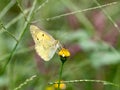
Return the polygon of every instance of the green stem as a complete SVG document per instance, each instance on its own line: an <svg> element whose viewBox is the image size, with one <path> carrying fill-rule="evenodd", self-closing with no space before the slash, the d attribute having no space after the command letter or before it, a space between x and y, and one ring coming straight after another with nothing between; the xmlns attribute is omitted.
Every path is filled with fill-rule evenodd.
<svg viewBox="0 0 120 90"><path fill-rule="evenodd" d="M62 75L63 68L64 62L62 62L62 63L59 75L58 88L58 90L60 90L60 83Z"/></svg>
<svg viewBox="0 0 120 90"><path fill-rule="evenodd" d="M27 29L26 29L29 24L28 22L25 22L23 29L23 31L20 35L19 40L18 38L18 42L16 42L16 43L10 55L11 56L9 56L7 61L3 67L3 69L4 70L0 71L0 74L4 73L5 70L7 66L11 60L13 56L18 45L24 35L24 34ZM34 13L35 8L37 1L38 0L34 0L34 2L30 12L29 12L27 20L30 22Z"/></svg>

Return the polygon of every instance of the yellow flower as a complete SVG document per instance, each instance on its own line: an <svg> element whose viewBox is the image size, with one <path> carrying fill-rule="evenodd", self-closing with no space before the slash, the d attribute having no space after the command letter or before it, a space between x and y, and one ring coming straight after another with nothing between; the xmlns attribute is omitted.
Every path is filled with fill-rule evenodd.
<svg viewBox="0 0 120 90"><path fill-rule="evenodd" d="M64 48L62 48L58 53L59 56L65 57L69 57L70 55L70 54L69 50L68 50Z"/></svg>
<svg viewBox="0 0 120 90"><path fill-rule="evenodd" d="M46 87L46 89L44 90L54 90L53 86L50 86Z"/></svg>
<svg viewBox="0 0 120 90"><path fill-rule="evenodd" d="M65 90L66 88L66 84L62 83L60 85L60 90ZM54 87L57 88L58 88L58 84L54 84ZM61 82L62 82L62 81L61 80Z"/></svg>

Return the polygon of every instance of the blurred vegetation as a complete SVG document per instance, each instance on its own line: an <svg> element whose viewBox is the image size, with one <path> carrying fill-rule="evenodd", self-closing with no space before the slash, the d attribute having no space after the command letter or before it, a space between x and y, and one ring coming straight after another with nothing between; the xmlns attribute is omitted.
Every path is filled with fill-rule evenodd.
<svg viewBox="0 0 120 90"><path fill-rule="evenodd" d="M18 90L56 90L54 86L49 86L48 83L51 82L58 81L60 67L61 63L57 54L48 62L43 61L36 53L34 49L34 43L32 38L30 34L29 27L30 23L35 23L35 24L51 34L55 39L59 40L64 47L69 49L71 56L65 64L63 69L62 80L81 80L79 79L101 80L110 82L120 85L120 15L120 4L119 0L99 0L96 3L96 0L4 0L6 1L0 0L0 25L1 23L0 30L0 90L13 90L21 84L24 85ZM88 82L81 82L79 83L67 83L64 89L65 90L120 90L117 86L101 84L102 83ZM100 5L104 5L116 1L118 4L108 5L108 6L92 10L82 12L78 12L74 14L69 14L64 16L64 14L94 7L97 7L99 2ZM58 18L53 19L51 18L58 15ZM31 79L30 79L33 75L38 75Z"/></svg>

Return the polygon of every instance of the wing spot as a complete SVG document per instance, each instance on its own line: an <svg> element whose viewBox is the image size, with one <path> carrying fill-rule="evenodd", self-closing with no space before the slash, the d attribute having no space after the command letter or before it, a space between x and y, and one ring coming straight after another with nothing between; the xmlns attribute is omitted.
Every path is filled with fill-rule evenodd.
<svg viewBox="0 0 120 90"><path fill-rule="evenodd" d="M36 39L39 40L39 38Z"/></svg>
<svg viewBox="0 0 120 90"><path fill-rule="evenodd" d="M44 34L41 35L44 37Z"/></svg>

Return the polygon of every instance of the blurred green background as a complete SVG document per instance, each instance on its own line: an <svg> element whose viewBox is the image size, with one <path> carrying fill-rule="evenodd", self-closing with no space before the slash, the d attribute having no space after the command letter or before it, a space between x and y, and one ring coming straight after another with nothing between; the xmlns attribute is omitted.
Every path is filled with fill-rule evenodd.
<svg viewBox="0 0 120 90"><path fill-rule="evenodd" d="M79 13L79 10L89 9L93 7L97 7L98 5L95 0L16 0L0 0L0 25L1 23L0 30L0 90L13 90L21 84L23 84L26 79L30 80L18 90L58 90L53 86L48 86L48 82L58 81L60 67L61 63L58 55L56 53L53 58L48 62L43 61L37 54L34 49L34 42L30 34L29 27L31 22L42 28L49 33L56 39L60 41L62 45L70 51L71 55L67 62L65 63L62 76L62 80L77 80L84 79L101 80L108 81L120 85L120 4L119 0L98 0L99 4L102 5L113 2L118 2L117 4L109 5L105 7L97 9L86 11ZM120 90L117 86L110 85L106 85L101 83L89 82L80 82L78 83L69 83L65 84L66 86L65 90ZM72 12L77 12L77 13L64 16L64 14ZM37 74L37 76L31 80L29 78ZM59 16L56 18L51 18L55 16Z"/></svg>

